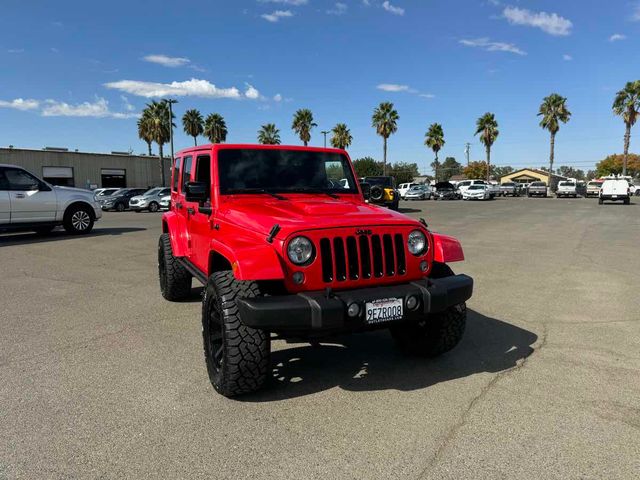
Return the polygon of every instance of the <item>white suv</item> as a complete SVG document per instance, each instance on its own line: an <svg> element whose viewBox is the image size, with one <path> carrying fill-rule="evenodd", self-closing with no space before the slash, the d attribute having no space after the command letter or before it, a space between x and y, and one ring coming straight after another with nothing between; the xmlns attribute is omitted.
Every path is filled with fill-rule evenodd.
<svg viewBox="0 0 640 480"><path fill-rule="evenodd" d="M102 217L102 212L95 200L93 192L81 189L51 185L38 178L20 167L0 164L0 231L19 230L33 230L39 233L47 233L57 226L62 224L67 232L74 234L82 234L89 233L92 229L95 221Z"/></svg>

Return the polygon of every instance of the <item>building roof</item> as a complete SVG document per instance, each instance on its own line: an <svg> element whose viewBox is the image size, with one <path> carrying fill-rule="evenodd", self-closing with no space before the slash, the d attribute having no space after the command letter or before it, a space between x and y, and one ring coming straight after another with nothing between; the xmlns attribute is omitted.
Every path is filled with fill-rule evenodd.
<svg viewBox="0 0 640 480"><path fill-rule="evenodd" d="M534 168L522 168L522 169L514 171L508 174L501 176L500 178L510 177L522 172L527 172L527 171L535 173L539 175L548 177L549 175L550 174L546 171ZM552 176L559 179L565 179L568 177L563 176L553 173Z"/></svg>

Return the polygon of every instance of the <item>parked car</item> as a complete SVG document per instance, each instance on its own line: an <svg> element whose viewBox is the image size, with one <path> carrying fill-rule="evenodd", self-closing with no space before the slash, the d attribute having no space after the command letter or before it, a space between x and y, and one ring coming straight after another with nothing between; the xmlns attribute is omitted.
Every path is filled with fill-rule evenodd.
<svg viewBox="0 0 640 480"><path fill-rule="evenodd" d="M133 188L123 188L111 195L98 200L99 204L103 211L114 210L121 212L129 208L129 202L132 197L144 193L147 189Z"/></svg>
<svg viewBox="0 0 640 480"><path fill-rule="evenodd" d="M435 184L433 193L432 194L434 200L454 200L460 198L460 194L450 182L439 182Z"/></svg>
<svg viewBox="0 0 640 480"><path fill-rule="evenodd" d="M512 182L506 182L500 185L500 195L505 196L511 196L515 197L520 195L520 187L518 183Z"/></svg>
<svg viewBox="0 0 640 480"><path fill-rule="evenodd" d="M150 212L157 212L160 208L160 200L161 198L170 194L170 188L162 187L156 187L145 192L141 195L137 195L130 198L129 203L129 208L134 211L139 212L146 210Z"/></svg>
<svg viewBox="0 0 640 480"><path fill-rule="evenodd" d="M398 210L399 206L400 195L395 188L395 181L393 177L389 176L371 176L362 178L361 184L365 184L368 192L368 199L369 203L385 206L393 210Z"/></svg>
<svg viewBox="0 0 640 480"><path fill-rule="evenodd" d="M218 393L230 397L259 390L271 375L270 342L273 335L316 342L321 338L342 333L388 329L402 351L433 358L451 349L461 340L466 322L466 301L472 296L473 280L465 275L455 275L447 263L465 259L458 240L428 231L426 223L364 201L363 193L353 175L353 167L346 153L330 149L260 145L215 144L206 149L202 146L178 152L173 166L172 209L163 214L158 249L159 288L165 300L178 301L189 298L193 277L205 285L201 308L205 361L211 383ZM348 188L331 188L326 177L348 178ZM208 165L203 175L198 174L203 163Z"/></svg>
<svg viewBox="0 0 640 480"><path fill-rule="evenodd" d="M470 185L462 194L462 199L466 201L467 200L488 200L493 198L491 194L487 185Z"/></svg>
<svg viewBox="0 0 640 480"><path fill-rule="evenodd" d="M593 196L598 197L601 188L603 183L603 181L594 180L587 183L586 190L586 195L587 197L591 197Z"/></svg>
<svg viewBox="0 0 640 480"><path fill-rule="evenodd" d="M118 191L120 189L118 188L100 188L93 191L94 195L94 197L96 200L103 197L109 196Z"/></svg>
<svg viewBox="0 0 640 480"><path fill-rule="evenodd" d="M527 190L527 196L529 197L536 196L547 197L547 185L545 182L537 181L535 182L531 182Z"/></svg>
<svg viewBox="0 0 640 480"><path fill-rule="evenodd" d="M432 197L432 192L431 188L427 185L414 185L405 195L405 200L428 200Z"/></svg>
<svg viewBox="0 0 640 480"><path fill-rule="evenodd" d="M603 183L602 187L599 193L599 204L602 205L606 201L621 201L626 205L630 204L631 193L628 180L623 179L606 179Z"/></svg>
<svg viewBox="0 0 640 480"><path fill-rule="evenodd" d="M168 210L170 209L171 201L171 195L167 195L163 197L162 197L159 202L160 210Z"/></svg>
<svg viewBox="0 0 640 480"><path fill-rule="evenodd" d="M403 183L399 185L397 189L401 199L405 199L405 196L410 189L421 184L415 183Z"/></svg>
<svg viewBox="0 0 640 480"><path fill-rule="evenodd" d="M32 230L43 234L49 232L59 225L63 226L68 233L75 234L85 234L90 232L94 226L94 222L101 218L102 213L93 196L93 192L82 189L51 185L27 171L17 166L0 164L0 231L23 230Z"/></svg>
<svg viewBox="0 0 640 480"><path fill-rule="evenodd" d="M578 193L577 192L577 186L575 182L567 181L559 181L556 193L556 197L559 198L566 197L570 197L577 198Z"/></svg>

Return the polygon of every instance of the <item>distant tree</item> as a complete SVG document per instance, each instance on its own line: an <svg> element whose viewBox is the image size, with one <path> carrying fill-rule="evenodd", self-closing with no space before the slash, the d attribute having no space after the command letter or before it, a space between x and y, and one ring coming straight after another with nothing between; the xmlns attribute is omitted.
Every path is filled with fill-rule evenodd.
<svg viewBox="0 0 640 480"><path fill-rule="evenodd" d="M622 174L624 167L624 154L615 154L608 156L603 160L596 164L596 175L600 177L612 174ZM634 177L640 176L640 155L629 153L627 156L627 174Z"/></svg>
<svg viewBox="0 0 640 480"><path fill-rule="evenodd" d="M396 184L412 182L419 174L418 164L414 163L398 162L399 163L392 164L388 166L388 174L396 178Z"/></svg>
<svg viewBox="0 0 640 480"><path fill-rule="evenodd" d="M585 173L583 170L574 168L569 166L560 166L556 171L559 175L570 178L574 178L578 180L585 180Z"/></svg>
<svg viewBox="0 0 640 480"><path fill-rule="evenodd" d="M374 176L378 176L383 175L383 166L382 162L379 162L370 157L362 157L364 158L357 159L353 162L354 168L358 177Z"/></svg>
<svg viewBox="0 0 640 480"><path fill-rule="evenodd" d="M438 177L440 181L448 181L452 176L461 174L463 170L462 165L453 157L447 157L439 166L439 173ZM434 161L431 165L435 172Z"/></svg>
<svg viewBox="0 0 640 480"><path fill-rule="evenodd" d="M595 170L589 170L586 175L586 180L588 181L592 180L597 177L597 174Z"/></svg>
<svg viewBox="0 0 640 480"><path fill-rule="evenodd" d="M425 136L424 144L434 152L435 158L431 165L434 170L436 181L439 179L439 166L438 153L445 144L443 129L441 125L437 123L434 123L429 126Z"/></svg>
<svg viewBox="0 0 640 480"><path fill-rule="evenodd" d="M300 109L295 112L291 128L293 129L303 142L306 147L311 139L311 131L313 127L318 126L313 120L313 115L310 109Z"/></svg>
<svg viewBox="0 0 640 480"><path fill-rule="evenodd" d="M162 186L166 185L163 150L163 144L170 142L171 128L176 126L173 123L174 114L171 114L171 121L169 107L167 102L163 100L161 101L153 101L147 105L143 113L143 117L148 117L149 126L154 140L158 146L159 152L159 162L160 174Z"/></svg>
<svg viewBox="0 0 640 480"><path fill-rule="evenodd" d="M628 82L623 89L616 94L612 108L614 114L622 117L626 128L624 138L624 154L622 174L627 175L628 152L630 141L631 128L635 123L640 112L640 79L632 82Z"/></svg>
<svg viewBox="0 0 640 480"><path fill-rule="evenodd" d="M539 110L538 116L541 116L540 126L550 132L550 144L549 171L553 173L553 168L555 144L555 137L560 127L560 122L567 123L571 117L571 113L568 109L566 103L566 98L556 93L552 94L544 98ZM550 180L550 185L555 191L555 187Z"/></svg>
<svg viewBox="0 0 640 480"><path fill-rule="evenodd" d="M487 167L487 163L483 161L471 161L468 166L463 169L463 173L470 179L482 179L486 177Z"/></svg>
<svg viewBox="0 0 640 480"><path fill-rule="evenodd" d="M476 121L476 130L475 135L480 135L480 141L484 144L486 152L486 160L485 164L487 168L483 177L489 180L490 174L490 159L491 147L499 135L498 124L493 113L487 112Z"/></svg>
<svg viewBox="0 0 640 480"><path fill-rule="evenodd" d="M148 147L148 155L151 156L152 154L152 142L154 141L153 128L154 128L153 119L151 118L149 110L147 108L143 110L141 117L137 120L138 137L146 143Z"/></svg>
<svg viewBox="0 0 640 480"><path fill-rule="evenodd" d="M383 102L377 107L376 107L372 116L372 126L376 129L376 133L383 138L383 175L386 175L387 155L387 141L390 136L397 131L397 121L400 119L398 113L395 109L393 103L389 102Z"/></svg>
<svg viewBox="0 0 640 480"><path fill-rule="evenodd" d="M269 124L262 125L258 133L258 141L260 144L271 145L280 145L281 141L279 133L279 129L277 129L276 125L272 123L267 123Z"/></svg>
<svg viewBox="0 0 640 480"><path fill-rule="evenodd" d="M228 132L227 126L225 120L219 113L213 113L208 115L205 121L204 131L204 135L208 138L210 142L214 144L219 143L225 143Z"/></svg>
<svg viewBox="0 0 640 480"><path fill-rule="evenodd" d="M492 167L491 168L491 175L497 179L514 172L514 168L510 166L494 166Z"/></svg>
<svg viewBox="0 0 640 480"><path fill-rule="evenodd" d="M200 112L196 109L190 109L185 112L182 119L184 132L189 136L193 137L194 141L194 145L198 146L197 145L197 137L203 134L204 130L204 121L202 116Z"/></svg>
<svg viewBox="0 0 640 480"><path fill-rule="evenodd" d="M353 139L351 135L350 131L346 124L342 123L337 123L333 128L331 132L332 136L330 141L332 146L335 148L344 149L348 148L351 144Z"/></svg>

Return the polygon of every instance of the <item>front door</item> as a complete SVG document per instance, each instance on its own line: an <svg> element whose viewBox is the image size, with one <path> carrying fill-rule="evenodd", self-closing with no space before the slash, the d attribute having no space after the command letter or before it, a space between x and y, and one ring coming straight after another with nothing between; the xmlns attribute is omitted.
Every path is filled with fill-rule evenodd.
<svg viewBox="0 0 640 480"><path fill-rule="evenodd" d="M190 259L202 272L208 272L208 264L211 236L214 231L211 227L211 221L213 217L213 213L210 215L197 211L201 205L195 202L187 202L188 216L188 229L190 233L191 247L191 255ZM208 198L201 206L211 206L211 156L208 154L199 154L192 169L193 173L192 177L193 181L205 183L209 186L207 192Z"/></svg>
<svg viewBox="0 0 640 480"><path fill-rule="evenodd" d="M8 182L11 207L11 223L50 222L56 221L56 195L52 188L34 176L22 169L9 167L5 169L5 177Z"/></svg>
<svg viewBox="0 0 640 480"><path fill-rule="evenodd" d="M4 168L0 168L0 225L4 224L8 224L10 221L10 194L9 189L8 182L5 175Z"/></svg>

